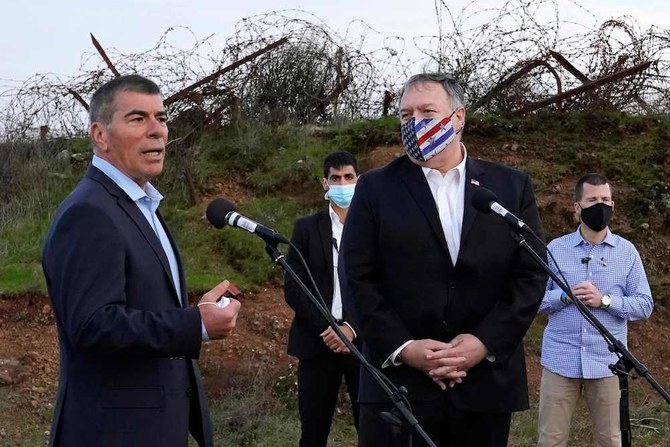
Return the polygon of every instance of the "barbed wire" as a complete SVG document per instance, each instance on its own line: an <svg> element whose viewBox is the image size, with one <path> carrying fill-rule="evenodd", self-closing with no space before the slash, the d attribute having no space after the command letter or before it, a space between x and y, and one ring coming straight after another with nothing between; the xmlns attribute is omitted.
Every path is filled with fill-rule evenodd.
<svg viewBox="0 0 670 447"><path fill-rule="evenodd" d="M655 26L643 31L632 17L613 18L600 24L592 13L573 0L508 0L492 9L475 0L459 11L452 11L445 0L434 0L438 35L417 35L409 41L401 36L385 36L361 20L352 21L342 35L313 14L300 10L283 10L241 19L221 49L212 34L201 39L187 27L170 27L153 47L141 53L125 54L113 48L105 49L119 73L141 73L159 82L165 98L286 36L289 41L183 95L168 106L173 120L195 124L207 119L210 124L223 124L237 117L271 122L318 123L373 117L395 112L395 93L409 75L422 70L450 71L465 87L469 104L475 104L477 109L498 114L523 110L554 95L652 60L651 67L554 104L547 109L573 110L610 109L639 113L667 112L670 108L668 78L670 59L670 31ZM36 75L19 85L8 80L0 82L0 101L8 103L0 113L0 140L14 140L81 135L87 133L87 115L83 104L97 87L114 76L96 52L82 54L79 76L67 77L51 73ZM579 22L563 13L568 7L580 14ZM560 55L572 68L557 59Z"/></svg>
<svg viewBox="0 0 670 447"><path fill-rule="evenodd" d="M436 62L440 70L452 72L465 85L470 103L476 103L495 87L533 61L547 61L493 97L481 109L493 112L507 112L519 109L565 90L576 88L585 83L551 57L551 52L558 52L587 78L592 81L648 61L654 62L649 69L604 85L595 91L566 100L561 103L562 110L585 110L595 108L606 108L631 112L664 112L668 110L668 80L667 76L669 41L668 31L654 26L643 32L631 16L608 20L598 26L594 15L575 1L547 0L509 0L495 8L475 9L478 2L474 1L458 13L452 11L444 0L437 0L448 15L452 31L449 38L427 45L426 56ZM563 13L569 6L581 12L582 22L566 19ZM552 18L540 21L541 16ZM556 76L562 84L557 86ZM434 36L425 37L434 40Z"/></svg>

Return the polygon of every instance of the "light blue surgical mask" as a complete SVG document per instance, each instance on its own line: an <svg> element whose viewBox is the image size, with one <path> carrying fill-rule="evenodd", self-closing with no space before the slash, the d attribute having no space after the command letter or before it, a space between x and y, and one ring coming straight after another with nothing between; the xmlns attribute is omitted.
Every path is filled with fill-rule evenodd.
<svg viewBox="0 0 670 447"><path fill-rule="evenodd" d="M349 184L347 185L329 185L329 188L326 194L328 198L340 208L347 208L350 206L354 193L356 184Z"/></svg>

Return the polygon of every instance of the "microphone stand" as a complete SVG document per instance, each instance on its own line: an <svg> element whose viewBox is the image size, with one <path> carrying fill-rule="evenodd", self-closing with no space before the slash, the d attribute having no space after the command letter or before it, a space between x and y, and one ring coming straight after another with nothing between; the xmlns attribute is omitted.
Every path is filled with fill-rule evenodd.
<svg viewBox="0 0 670 447"><path fill-rule="evenodd" d="M278 249L278 241L266 241L265 250L273 261L281 266L284 270L299 287L325 319L338 336L360 363L374 379L389 398L395 408L393 412L382 413L382 417L388 422L399 426L402 422L397 416L398 412L409 426L415 429L430 447L437 447L423 429L412 413L406 398L407 391L404 387L396 388L394 384L373 366L369 363L357 348L342 332L333 316L316 298L288 264L284 256ZM411 447L412 441L410 430L408 444Z"/></svg>
<svg viewBox="0 0 670 447"><path fill-rule="evenodd" d="M622 447L630 447L632 442L632 435L630 423L628 377L637 378L630 371L635 370L639 376L643 376L663 398L666 402L670 403L670 395L651 375L649 371L625 346L621 341L615 338L612 334L591 312L586 305L576 298L567 284L553 272L544 260L537 254L520 233L520 229L515 228L513 235L514 240L529 253L534 260L546 271L553 280L570 298L584 318L602 335L608 345L608 349L619 356L619 362L609 365L610 370L618 377L621 394L620 401L620 424L622 436Z"/></svg>

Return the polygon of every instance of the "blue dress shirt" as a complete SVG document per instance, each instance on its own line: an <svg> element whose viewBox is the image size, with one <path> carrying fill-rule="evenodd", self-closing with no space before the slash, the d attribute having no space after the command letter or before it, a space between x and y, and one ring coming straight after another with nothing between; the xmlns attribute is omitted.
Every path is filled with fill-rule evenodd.
<svg viewBox="0 0 670 447"><path fill-rule="evenodd" d="M593 245L584 240L578 228L576 232L554 239L548 246L564 274L569 286L573 287L580 282L589 281L603 293L610 295L612 302L610 308L589 308L595 317L619 340L627 346L627 320L648 319L653 309L653 303L647 278L638 252L632 243L608 231L605 238L601 243ZM545 368L564 377L594 379L613 375L608 366L618 361L618 357L609 351L605 340L600 334L579 312L574 304L561 302L562 291L550 277L538 312L548 314L548 321L543 337L541 363ZM550 260L550 268L557 274L556 265Z"/></svg>

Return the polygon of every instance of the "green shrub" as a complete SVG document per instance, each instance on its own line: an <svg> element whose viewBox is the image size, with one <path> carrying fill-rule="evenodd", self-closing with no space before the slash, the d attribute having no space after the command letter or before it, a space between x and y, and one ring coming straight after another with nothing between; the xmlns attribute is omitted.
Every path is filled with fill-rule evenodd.
<svg viewBox="0 0 670 447"><path fill-rule="evenodd" d="M273 135L277 132L262 123L240 121L238 124L203 133L200 138L199 145L206 149L208 160L222 163L225 167L245 171L252 170L265 163L266 158L276 147L277 142Z"/></svg>
<svg viewBox="0 0 670 447"><path fill-rule="evenodd" d="M271 281L278 281L282 275L280 268L274 264L265 251L265 244L263 240L240 229L224 228L217 239L216 246L222 260L229 265L243 277L247 287ZM293 222L299 217L305 214L305 210L292 199L277 197L273 198L267 197L252 200L240 206L240 213L289 237L292 230ZM284 253L287 248L283 247Z"/></svg>
<svg viewBox="0 0 670 447"><path fill-rule="evenodd" d="M334 150L347 151L355 155L360 155L370 151L379 146L397 145L401 144L400 137L400 123L398 117L387 117L374 120L361 120L355 121L345 126L333 129L325 132L325 137L333 142Z"/></svg>
<svg viewBox="0 0 670 447"><path fill-rule="evenodd" d="M282 275L279 267L275 265L265 251L265 243L258 237L240 229L231 228L227 226L222 229L216 229L205 219L200 208L194 207L187 210L171 208L164 211L169 226L175 235L185 267L189 288L194 291L208 290L224 279L229 279L243 289L249 289L269 281L279 281ZM295 220L309 211L290 198L271 198L267 197L250 200L240 205L240 213L289 237Z"/></svg>
<svg viewBox="0 0 670 447"><path fill-rule="evenodd" d="M318 182L323 176L323 158L334 150L324 145L313 141L305 141L304 144L283 147L279 147L276 152L269 156L265 167L254 170L249 176L249 180L252 187L261 194L274 194L291 191L301 191L313 184L318 189Z"/></svg>

